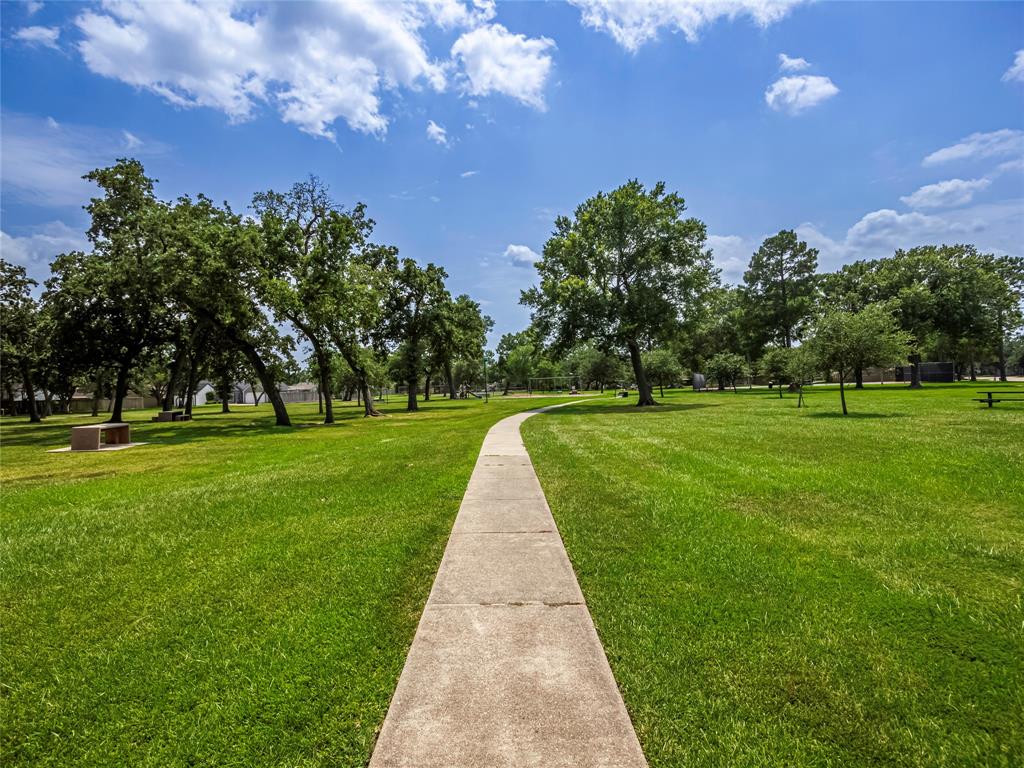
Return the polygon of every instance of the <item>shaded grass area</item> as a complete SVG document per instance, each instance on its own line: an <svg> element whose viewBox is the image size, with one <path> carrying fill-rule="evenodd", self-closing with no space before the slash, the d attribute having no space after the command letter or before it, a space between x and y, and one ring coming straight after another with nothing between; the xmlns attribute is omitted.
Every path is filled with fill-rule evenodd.
<svg viewBox="0 0 1024 768"><path fill-rule="evenodd" d="M525 423L523 434L651 766L802 765L1013 766L1024 762L1024 403L988 409L970 401L979 386L963 384L913 392L899 386L874 387L847 393L853 418L837 417L838 391L818 386L809 393L809 408L797 410L795 394L781 400L766 391L667 394L662 407L640 410L607 399L560 409Z"/></svg>
<svg viewBox="0 0 1024 768"><path fill-rule="evenodd" d="M521 401L432 401L410 416L392 404L389 419L362 419L360 407L341 405L337 426L316 426L316 404L288 407L299 427L275 428L269 407L238 407L226 417L216 408L200 408L193 423L150 423L151 411L128 412L134 439L152 445L96 454L48 454L45 449L68 445L69 425L99 421L84 416L52 417L40 426L5 419L2 426L2 576L0 580L2 764L8 766L363 765L389 702L484 434L497 419L547 402Z"/></svg>

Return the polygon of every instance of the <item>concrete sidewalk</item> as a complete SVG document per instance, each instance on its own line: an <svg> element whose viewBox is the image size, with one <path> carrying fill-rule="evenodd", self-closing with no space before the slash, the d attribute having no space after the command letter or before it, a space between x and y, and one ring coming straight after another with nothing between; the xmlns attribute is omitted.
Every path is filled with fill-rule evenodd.
<svg viewBox="0 0 1024 768"><path fill-rule="evenodd" d="M633 768L647 766L563 545L519 433L520 424L539 410L502 419L487 434L370 763L371 768L496 768L504 766Z"/></svg>

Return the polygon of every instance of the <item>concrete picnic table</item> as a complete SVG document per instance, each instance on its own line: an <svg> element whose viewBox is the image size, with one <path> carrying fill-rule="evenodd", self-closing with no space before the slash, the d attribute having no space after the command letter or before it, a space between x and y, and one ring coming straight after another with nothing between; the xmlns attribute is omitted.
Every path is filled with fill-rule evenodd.
<svg viewBox="0 0 1024 768"><path fill-rule="evenodd" d="M71 451L89 451L100 450L102 435L104 444L113 445L130 444L130 424L121 422L110 422L98 424L71 427Z"/></svg>
<svg viewBox="0 0 1024 768"><path fill-rule="evenodd" d="M169 411L161 411L151 419L155 422L170 422L191 420L191 416L185 414L183 410L171 410Z"/></svg>

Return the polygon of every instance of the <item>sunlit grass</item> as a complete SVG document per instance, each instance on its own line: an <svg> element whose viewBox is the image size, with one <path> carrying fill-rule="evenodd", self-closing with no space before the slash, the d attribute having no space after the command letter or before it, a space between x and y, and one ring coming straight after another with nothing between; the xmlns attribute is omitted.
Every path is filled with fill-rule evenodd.
<svg viewBox="0 0 1024 768"><path fill-rule="evenodd" d="M527 443L651 766L707 765L1024 765L1024 403L988 409L970 401L979 386L965 384L912 391L892 385L848 393L852 417L838 415L838 392L818 387L809 394L809 408L797 411L794 395L781 400L767 392L671 393L660 408L641 411L608 398L556 411L524 425Z"/></svg>
<svg viewBox="0 0 1024 768"><path fill-rule="evenodd" d="M418 414L408 415L392 402L389 418L363 420L360 407L341 406L336 426L316 426L315 404L289 406L298 427L276 428L269 407L238 407L228 417L204 406L191 423L153 424L149 412L129 412L134 439L151 445L99 454L47 454L45 449L67 445L70 425L98 421L87 416L53 417L40 426L5 419L2 426L2 569L0 614L3 766L364 765L389 702L484 434L502 416L542 404L539 400L426 402Z"/></svg>

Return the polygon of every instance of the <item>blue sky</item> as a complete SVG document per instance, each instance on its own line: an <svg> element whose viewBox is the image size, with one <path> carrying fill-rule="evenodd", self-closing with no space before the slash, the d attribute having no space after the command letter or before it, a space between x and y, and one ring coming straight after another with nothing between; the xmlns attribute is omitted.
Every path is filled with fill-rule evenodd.
<svg viewBox="0 0 1024 768"><path fill-rule="evenodd" d="M40 279L55 254L81 245L88 185L78 179L88 169L130 154L142 159L164 197L202 192L244 210L253 192L318 174L342 203L365 202L378 225L377 239L396 244L404 255L445 265L452 289L480 299L499 333L520 328L529 320L517 297L535 278L530 259L540 252L557 213L569 213L582 199L636 176L648 184L661 179L685 197L691 214L705 221L724 280L735 283L762 237L792 227L821 251L821 269L929 242L973 242L988 250L1024 255L1024 3L945 3L657 2L497 3L430 0L416 4L98 4L2 2L2 224L4 257L24 264Z"/></svg>

